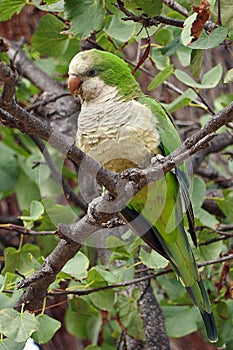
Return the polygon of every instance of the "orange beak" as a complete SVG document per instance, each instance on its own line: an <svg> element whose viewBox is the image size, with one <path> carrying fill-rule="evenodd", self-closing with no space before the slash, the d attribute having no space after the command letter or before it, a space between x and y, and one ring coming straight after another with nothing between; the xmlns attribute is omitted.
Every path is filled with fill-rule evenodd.
<svg viewBox="0 0 233 350"><path fill-rule="evenodd" d="M81 94L82 90L81 91L81 86L82 82L80 78L74 75L71 75L68 80L68 88L71 94L74 96L78 94Z"/></svg>

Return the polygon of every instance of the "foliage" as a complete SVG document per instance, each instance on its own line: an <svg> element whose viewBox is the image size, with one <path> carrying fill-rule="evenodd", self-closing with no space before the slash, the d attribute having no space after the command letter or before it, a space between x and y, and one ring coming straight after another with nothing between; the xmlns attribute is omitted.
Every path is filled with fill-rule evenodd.
<svg viewBox="0 0 233 350"><path fill-rule="evenodd" d="M182 3L189 16L185 16L171 9L161 1L123 1L125 13L116 6L118 1L74 0L32 0L32 4L44 13L29 45L25 45L24 50L37 66L50 73L53 79L65 83L69 61L79 49L80 43L94 33L97 46L123 57L126 49L138 44L141 57L150 40L147 62L151 61L158 72L147 86L148 91L156 89L169 79L183 87L183 92L171 102L162 104L171 113L188 106L202 109L205 114L202 118L210 118L211 114L208 104L197 98L203 90L213 91L223 83L228 84L233 81L232 69L224 71L221 63L203 72L204 50L208 53L224 43L227 47L232 39L232 7L227 0L221 2L222 25L217 25L217 0L210 2L211 19L217 26L206 28L206 22L199 30L200 36L193 41L192 29L197 17L189 5L189 1ZM166 268L168 263L155 252L149 252L141 241L128 231L120 238L110 235L102 245L109 248L110 254L108 264L93 263L94 249L83 247L64 267L56 276L56 280L48 289L52 294L65 282L70 295L65 317L65 325L68 332L81 339L88 339L91 344L85 349L114 349L122 331L138 340L145 340L145 335L140 307L141 291L135 287L130 293L123 284L137 277L135 260L156 272ZM55 231L58 223L73 223L82 209L61 199L63 187L54 179L44 157L30 137L10 128L0 127L0 196L2 200L15 196L25 232ZM12 247L4 247L4 266L0 279L1 292L0 297L0 349L23 349L25 342L30 336L39 344L47 343L61 326L60 322L45 314L46 304L40 314L36 316L26 311L17 312L13 308L21 292L17 290L17 283L22 275L27 277L39 269L46 257L56 246L58 239L50 236L40 236L31 241L21 235L19 245ZM212 198L224 215L220 217L202 208L208 190L222 187L212 180L194 176L192 199L198 235L199 248L192 247L198 262L214 259L230 251L230 240L217 240L220 234L215 231L219 224L232 224L232 212L233 198L231 189L225 189L220 197ZM173 272L159 276L153 290L165 314L168 336L179 337L203 328L200 317L190 302L185 290L176 279ZM229 264L229 272L221 282L222 270L220 263L203 268L202 274L214 305L214 312L219 332L219 346L225 343L232 349L233 336L232 319L233 301L230 297L226 286L232 278L232 270ZM32 83L23 78L17 87L16 96L23 105L30 105L39 90ZM0 5L0 21L6 21L22 10L27 0L1 0ZM48 147L54 162L61 170L67 182L77 182L73 169L59 157L58 152ZM217 164L210 158L211 165L223 177L232 174L232 164ZM222 94L215 102L216 113L233 100L233 94ZM145 21L155 16L166 16L175 21L170 24ZM184 21L184 27L175 25L176 21ZM102 345L98 346L100 332L102 337ZM232 155L232 146L226 150ZM0 224L1 230L9 226ZM131 17L126 20L128 10ZM76 184L75 191L81 191ZM137 15L140 21L133 20ZM7 57L1 54L3 61ZM92 245L91 237L88 244Z"/></svg>

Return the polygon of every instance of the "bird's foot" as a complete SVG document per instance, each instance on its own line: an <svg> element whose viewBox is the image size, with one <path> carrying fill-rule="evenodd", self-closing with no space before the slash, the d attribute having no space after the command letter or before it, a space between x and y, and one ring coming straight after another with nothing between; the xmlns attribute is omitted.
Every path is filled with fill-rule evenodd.
<svg viewBox="0 0 233 350"><path fill-rule="evenodd" d="M165 157L163 155L159 154L155 155L155 156L151 158L151 162L152 166L156 166L157 165L162 164Z"/></svg>
<svg viewBox="0 0 233 350"><path fill-rule="evenodd" d="M142 175L142 169L139 167L135 168L133 168L127 169L120 174L122 175L120 175L122 179L126 179L130 181L138 182L141 179Z"/></svg>

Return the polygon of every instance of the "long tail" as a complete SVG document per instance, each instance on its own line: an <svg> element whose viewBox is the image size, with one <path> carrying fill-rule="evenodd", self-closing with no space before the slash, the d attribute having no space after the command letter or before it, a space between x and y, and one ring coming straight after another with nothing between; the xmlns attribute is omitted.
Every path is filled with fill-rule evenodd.
<svg viewBox="0 0 233 350"><path fill-rule="evenodd" d="M187 291L189 294L195 305L199 308L202 318L204 322L208 338L210 342L216 342L218 341L218 337L215 322L211 308L208 296L202 281L200 279L195 285L191 287L186 287ZM195 296L200 295L201 292L201 303L199 297Z"/></svg>
<svg viewBox="0 0 233 350"><path fill-rule="evenodd" d="M135 210L131 208L126 207L121 211L121 215L132 229L134 231L139 234L144 241L153 249L164 257L169 260L176 274L181 280L183 285L185 285L185 282L180 272L180 269L177 268L173 260L170 258L171 254L168 254L168 251L163 244L163 241L159 233L155 227L151 226L146 219ZM218 338L214 319L211 308L209 299L206 291L204 287L203 282L199 279L198 272L196 275L195 270L189 272L193 272L196 276L196 281L192 286L186 287L187 291L191 298L193 302L199 309L204 322L208 337L210 342L217 342ZM194 258L192 263L195 264ZM140 220L136 220L137 217ZM181 230L185 230L182 227ZM186 237L185 233L183 236ZM178 236L181 238L182 235ZM196 269L197 272L197 266Z"/></svg>

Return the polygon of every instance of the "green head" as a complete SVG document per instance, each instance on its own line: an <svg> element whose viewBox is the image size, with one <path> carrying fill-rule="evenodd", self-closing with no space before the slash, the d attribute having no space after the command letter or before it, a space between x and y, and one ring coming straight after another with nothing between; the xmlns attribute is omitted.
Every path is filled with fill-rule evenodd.
<svg viewBox="0 0 233 350"><path fill-rule="evenodd" d="M95 98L102 90L103 86L111 86L117 88L117 95L125 100L129 100L133 98L137 98L141 96L140 88L131 71L127 64L117 56L111 53L93 49L92 50L84 51L77 54L70 63L69 70L69 75L70 77L68 82L69 88L72 94L78 93L87 99ZM78 86L77 85L76 77L79 81Z"/></svg>

